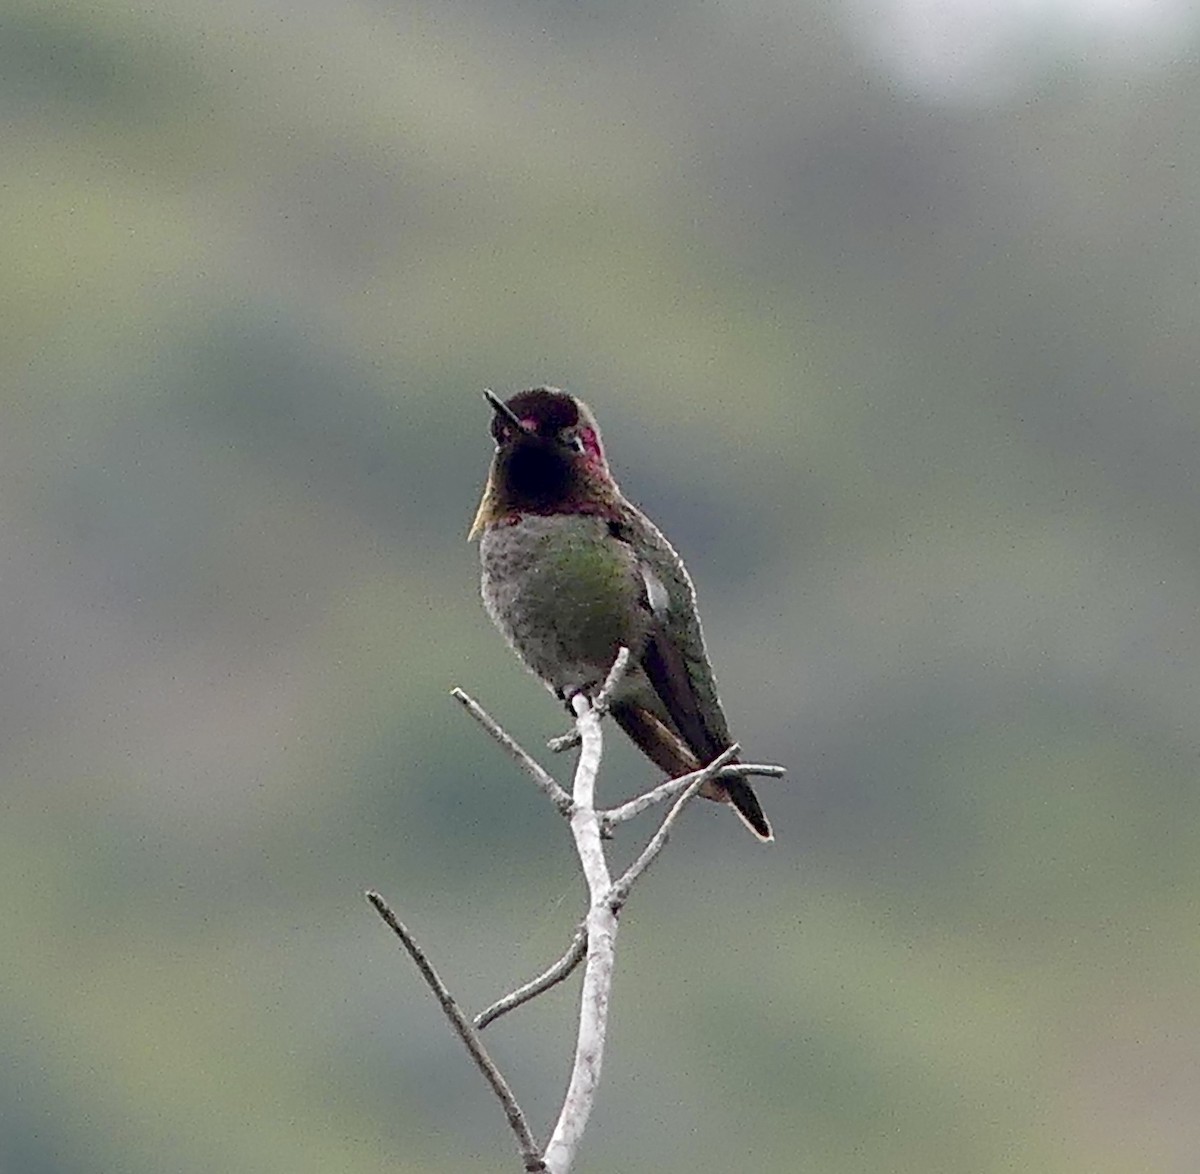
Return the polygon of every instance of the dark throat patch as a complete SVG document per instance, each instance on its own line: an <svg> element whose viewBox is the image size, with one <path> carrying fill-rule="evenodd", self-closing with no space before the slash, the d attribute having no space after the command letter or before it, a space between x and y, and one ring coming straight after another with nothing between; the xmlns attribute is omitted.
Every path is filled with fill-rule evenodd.
<svg viewBox="0 0 1200 1174"><path fill-rule="evenodd" d="M574 481L571 454L553 442L531 441L516 442L501 458L499 472L504 496L512 507L544 511L570 499Z"/></svg>

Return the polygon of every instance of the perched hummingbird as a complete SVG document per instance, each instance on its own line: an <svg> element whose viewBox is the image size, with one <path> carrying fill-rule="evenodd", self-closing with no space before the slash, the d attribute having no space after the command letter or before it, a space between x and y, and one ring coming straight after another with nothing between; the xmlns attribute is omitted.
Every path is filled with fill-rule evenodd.
<svg viewBox="0 0 1200 1174"><path fill-rule="evenodd" d="M609 470L596 420L585 403L561 390L545 387L521 392L505 402L485 391L494 413L490 429L497 446L470 537L481 536L482 596L489 615L530 670L564 702L580 691L595 696L622 645L630 649L632 664L610 703L612 717L651 761L674 778L707 764L732 743L703 638L692 582L681 559L655 525L624 497ZM764 842L773 839L771 828L748 781L735 779L711 782L700 794L731 805L752 832Z"/></svg>

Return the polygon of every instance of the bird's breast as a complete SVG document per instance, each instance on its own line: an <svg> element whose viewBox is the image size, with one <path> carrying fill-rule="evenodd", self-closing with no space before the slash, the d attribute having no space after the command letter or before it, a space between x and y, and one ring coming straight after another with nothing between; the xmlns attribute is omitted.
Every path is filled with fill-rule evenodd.
<svg viewBox="0 0 1200 1174"><path fill-rule="evenodd" d="M622 643L638 651L647 631L648 613L639 600L642 590L633 551L610 534L606 520L598 516L574 515L528 516L489 528L481 539L482 593L489 614L530 668L554 690L586 689L603 676Z"/></svg>

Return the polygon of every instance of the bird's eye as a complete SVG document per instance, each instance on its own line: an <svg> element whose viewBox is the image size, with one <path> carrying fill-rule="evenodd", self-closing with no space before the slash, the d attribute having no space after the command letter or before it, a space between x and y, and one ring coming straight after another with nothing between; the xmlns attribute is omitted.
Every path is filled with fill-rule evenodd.
<svg viewBox="0 0 1200 1174"><path fill-rule="evenodd" d="M581 454L584 450L584 443L582 437L576 434L572 434L565 438L566 445L574 451Z"/></svg>

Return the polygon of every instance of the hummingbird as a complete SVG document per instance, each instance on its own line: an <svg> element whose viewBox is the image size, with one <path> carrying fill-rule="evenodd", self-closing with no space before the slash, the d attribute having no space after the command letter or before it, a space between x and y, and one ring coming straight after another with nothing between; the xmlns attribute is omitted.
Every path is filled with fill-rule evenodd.
<svg viewBox="0 0 1200 1174"><path fill-rule="evenodd" d="M630 650L629 668L610 701L609 713L640 750L671 778L706 766L732 743L703 636L693 584L684 563L657 527L623 495L609 468L596 418L582 399L550 386L521 391L504 402L490 390L483 393L493 412L490 429L496 445L486 486L468 537L480 539L483 602L488 614L527 667L567 706L576 692L595 697L622 645ZM750 784L742 778L710 781L699 793L729 805L760 841L773 840L771 827Z"/></svg>

